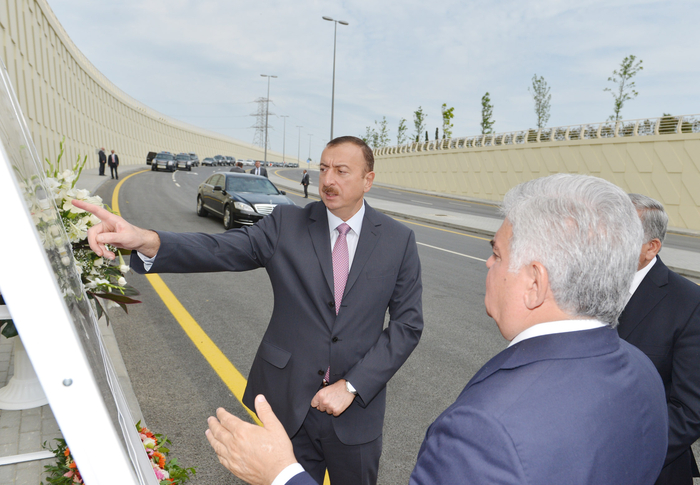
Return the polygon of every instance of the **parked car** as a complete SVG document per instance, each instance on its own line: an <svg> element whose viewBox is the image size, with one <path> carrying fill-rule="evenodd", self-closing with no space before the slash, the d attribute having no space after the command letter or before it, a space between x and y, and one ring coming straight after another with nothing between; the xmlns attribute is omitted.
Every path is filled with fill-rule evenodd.
<svg viewBox="0 0 700 485"><path fill-rule="evenodd" d="M152 161L151 166L151 171L157 171L163 169L168 171L173 172L177 169L177 163L173 156L170 152L161 152L156 155Z"/></svg>
<svg viewBox="0 0 700 485"><path fill-rule="evenodd" d="M192 170L193 163L189 154L185 153L180 153L175 156L176 164L176 168L185 170L190 171Z"/></svg>
<svg viewBox="0 0 700 485"><path fill-rule="evenodd" d="M217 164L216 160L214 158L208 157L206 158L204 158L201 163L203 167L204 166L216 166Z"/></svg>
<svg viewBox="0 0 700 485"><path fill-rule="evenodd" d="M196 207L197 215L204 217L210 214L223 218L224 229L229 229L243 225L252 225L270 213L278 205L296 205L286 196L286 192L278 190L266 177L234 172L212 174L203 184L199 184Z"/></svg>
<svg viewBox="0 0 700 485"><path fill-rule="evenodd" d="M151 165L152 164L152 160L156 157L157 153L155 152L148 152L146 160L147 165Z"/></svg>
<svg viewBox="0 0 700 485"><path fill-rule="evenodd" d="M236 160L235 157L227 156L223 157L226 159L227 163L228 166L232 166L236 164Z"/></svg>
<svg viewBox="0 0 700 485"><path fill-rule="evenodd" d="M227 165L227 162L224 156L220 155L216 155L213 157L215 161L216 160L218 166L222 166Z"/></svg>
<svg viewBox="0 0 700 485"><path fill-rule="evenodd" d="M198 157L195 153L191 152L189 152L190 157L193 163L194 168L195 167L199 166L200 162Z"/></svg>

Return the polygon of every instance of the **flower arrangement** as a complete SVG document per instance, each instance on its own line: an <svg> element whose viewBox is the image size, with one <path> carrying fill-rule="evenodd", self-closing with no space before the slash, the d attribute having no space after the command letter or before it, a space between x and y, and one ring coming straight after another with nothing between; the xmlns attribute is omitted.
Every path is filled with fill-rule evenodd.
<svg viewBox="0 0 700 485"><path fill-rule="evenodd" d="M109 322L105 309L114 306L120 306L126 313L128 304L141 303L131 297L140 294L135 288L129 285L124 277L130 269L125 263L121 254L116 248L109 248L118 254L119 265L98 256L91 250L87 241L87 230L101 221L97 217L72 205L71 200L79 199L101 207L105 207L100 196L91 196L89 191L75 188L87 160L87 156L81 161L80 156L72 168L61 171L60 162L64 152L62 140L58 157L55 165L46 159L48 165L44 186L48 197L40 200L42 207L35 206L36 197L30 198L33 202L32 215L43 243L47 250L65 245L60 228L50 223L58 216L63 226L73 253L73 258L83 286L89 299L94 302L98 318L104 314ZM8 338L16 336L17 332L11 320L0 320L1 334ZM68 253L62 256L62 264L68 267L71 261ZM51 201L55 204L57 214L52 210Z"/></svg>
<svg viewBox="0 0 700 485"><path fill-rule="evenodd" d="M190 473L195 476L196 472L195 467L183 468L178 465L176 458L168 459L169 449L164 444L172 444L168 438L160 434L154 434L147 427L142 427L140 421L135 425L160 485L182 485L190 479ZM81 475L64 439L56 439L56 449L51 448L44 442L43 446L54 454L56 458L56 465L45 465L45 470L50 474L47 478L48 483L54 485L76 485L84 483Z"/></svg>

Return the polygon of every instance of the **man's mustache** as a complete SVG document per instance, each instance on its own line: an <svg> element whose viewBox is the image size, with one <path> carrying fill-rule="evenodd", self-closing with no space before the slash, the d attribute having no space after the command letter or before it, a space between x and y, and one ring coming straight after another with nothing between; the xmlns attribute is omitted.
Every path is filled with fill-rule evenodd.
<svg viewBox="0 0 700 485"><path fill-rule="evenodd" d="M325 186L322 188L322 192L328 195L338 195L339 193L337 189L335 187L331 186Z"/></svg>

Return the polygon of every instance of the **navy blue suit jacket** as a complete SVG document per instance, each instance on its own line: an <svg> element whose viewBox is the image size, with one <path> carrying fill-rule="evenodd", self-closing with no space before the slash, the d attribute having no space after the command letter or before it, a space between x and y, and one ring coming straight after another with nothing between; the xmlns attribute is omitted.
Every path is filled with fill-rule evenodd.
<svg viewBox="0 0 700 485"><path fill-rule="evenodd" d="M653 484L663 464L667 443L667 415L662 383L651 362L637 349L621 340L613 329L606 328L542 336L525 340L499 353L477 372L454 403L429 426L409 482L414 485L441 484L624 485ZM289 480L288 485L310 485L314 483L306 473Z"/></svg>
<svg viewBox="0 0 700 485"><path fill-rule="evenodd" d="M421 271L414 231L366 205L361 232L337 317L334 305L334 283L327 211L322 202L314 202L302 208L295 206L277 206L272 213L253 226L230 230L222 234L179 234L160 232L161 246L150 272L156 273L187 272L242 271L265 267L275 295L272 316L251 368L244 396L244 404L253 410L256 394L264 394L289 435L293 436L301 426L329 365L331 384L345 377L359 392L350 407L332 421L339 440L350 445L366 443L377 438L382 433L386 395L386 384L405 361L418 343L423 328ZM133 257L130 261L135 272L144 273L141 258ZM384 327L387 308L390 322Z"/></svg>
<svg viewBox="0 0 700 485"><path fill-rule="evenodd" d="M619 319L618 330L620 337L639 348L652 360L664 383L669 415L669 446L664 468L657 483L672 485L683 483L692 483L692 476L698 472L691 446L700 436L700 287L670 270L659 258L636 290Z"/></svg>

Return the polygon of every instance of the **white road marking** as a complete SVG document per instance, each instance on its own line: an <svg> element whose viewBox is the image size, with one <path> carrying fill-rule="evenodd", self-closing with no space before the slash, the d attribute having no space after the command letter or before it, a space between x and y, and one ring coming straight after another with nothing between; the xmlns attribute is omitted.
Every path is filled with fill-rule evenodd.
<svg viewBox="0 0 700 485"><path fill-rule="evenodd" d="M413 202L414 202L427 205L432 205L434 204L430 203L414 200L410 200Z"/></svg>
<svg viewBox="0 0 700 485"><path fill-rule="evenodd" d="M179 183L175 182L175 184L177 187L181 187Z"/></svg>
<svg viewBox="0 0 700 485"><path fill-rule="evenodd" d="M417 242L417 244L423 246L442 251L456 255L479 261L486 262L487 260L460 253L442 248L423 243L419 242Z"/></svg>

